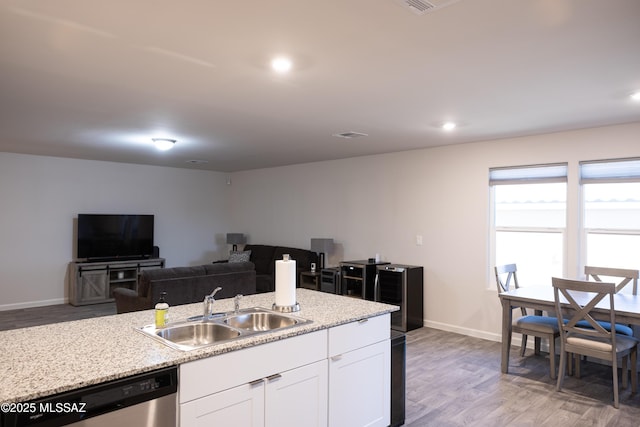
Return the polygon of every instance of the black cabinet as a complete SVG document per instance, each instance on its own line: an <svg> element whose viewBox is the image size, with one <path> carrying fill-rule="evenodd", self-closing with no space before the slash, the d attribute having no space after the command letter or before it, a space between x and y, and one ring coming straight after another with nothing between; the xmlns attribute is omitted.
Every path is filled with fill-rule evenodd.
<svg viewBox="0 0 640 427"><path fill-rule="evenodd" d="M341 294L341 290L340 269L336 267L330 268L325 268L321 270L320 285L320 291L328 293Z"/></svg>
<svg viewBox="0 0 640 427"><path fill-rule="evenodd" d="M377 292L375 287L376 267L380 265L390 264L387 262L376 262L372 260L358 260L354 261L346 261L340 263L340 270L342 286L342 294L355 297L363 298L368 300L375 301Z"/></svg>
<svg viewBox="0 0 640 427"><path fill-rule="evenodd" d="M391 313L391 325L392 329L406 332L423 326L423 302L424 298L423 283L424 267L396 264L377 266L377 279L378 297L376 301L399 306L401 310Z"/></svg>
<svg viewBox="0 0 640 427"><path fill-rule="evenodd" d="M306 272L301 272L299 280L299 287L314 290L319 290L320 274L321 273L308 271Z"/></svg>
<svg viewBox="0 0 640 427"><path fill-rule="evenodd" d="M404 333L393 330L391 330L390 338L391 348L391 411L390 415L391 421L390 427L402 426L405 422L406 376L406 337Z"/></svg>

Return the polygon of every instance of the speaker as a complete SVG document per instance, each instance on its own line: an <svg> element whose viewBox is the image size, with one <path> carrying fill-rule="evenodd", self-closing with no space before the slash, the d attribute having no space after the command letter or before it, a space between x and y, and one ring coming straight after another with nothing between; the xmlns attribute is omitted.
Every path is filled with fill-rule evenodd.
<svg viewBox="0 0 640 427"><path fill-rule="evenodd" d="M157 246L153 246L153 258L159 258L160 256L159 247Z"/></svg>

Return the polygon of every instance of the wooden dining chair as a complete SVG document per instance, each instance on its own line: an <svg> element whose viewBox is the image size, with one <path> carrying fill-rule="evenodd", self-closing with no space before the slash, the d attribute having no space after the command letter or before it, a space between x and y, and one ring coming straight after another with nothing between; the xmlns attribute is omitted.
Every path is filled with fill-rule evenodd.
<svg viewBox="0 0 640 427"><path fill-rule="evenodd" d="M637 295L638 280L640 276L640 272L639 270L589 266L585 266L585 271L586 279L601 282L603 281L601 277L612 278L618 278L622 279L616 284L616 292L620 292L624 287L630 283L632 283L632 294Z"/></svg>
<svg viewBox="0 0 640 427"><path fill-rule="evenodd" d="M622 386L627 388L628 380L628 373L627 368L630 358L631 370L631 384L633 394L637 389L637 356L638 340L632 337L615 333L602 327L600 323L591 316L595 306L602 301L608 299L609 307L609 320L611 324L615 324L615 309L613 296L616 291L615 283L597 282L552 278L556 311L565 321L557 322L561 332L561 344L560 361L557 386L559 392L562 388L568 353L575 355L575 373L579 378L581 360L580 355L588 356L609 361L612 367L613 381L614 407L619 408L618 385L618 358L622 358ZM579 322L588 322L589 327L580 326Z"/></svg>
<svg viewBox="0 0 640 427"><path fill-rule="evenodd" d="M633 295L637 295L637 284L640 273L639 270L589 266L585 266L585 275L587 281L592 280L599 282L603 282L602 278L611 279L619 279L615 286L615 292L619 292L630 283L632 283L632 291ZM630 326L622 324L615 324L616 333L630 336L634 336L634 331ZM611 325L607 322L601 321L599 323L606 329L611 329ZM583 322L582 322L585 326L587 325Z"/></svg>
<svg viewBox="0 0 640 427"><path fill-rule="evenodd" d="M556 317L536 315L529 315L524 307L520 307L522 316L514 320L512 326L512 332L522 334L521 357L524 357L527 343L527 337L530 335L537 338L534 348L535 355L540 355L540 347L539 339L547 339L549 348L550 374L551 379L556 379L555 346L555 340L559 335L559 329ZM515 289L519 288L517 277L517 269L516 264L509 264L494 267L498 291L500 293L509 291L512 283Z"/></svg>

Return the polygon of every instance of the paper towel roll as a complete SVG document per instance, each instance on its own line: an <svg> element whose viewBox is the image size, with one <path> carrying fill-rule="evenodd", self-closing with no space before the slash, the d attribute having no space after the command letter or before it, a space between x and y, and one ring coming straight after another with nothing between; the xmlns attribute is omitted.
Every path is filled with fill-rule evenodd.
<svg viewBox="0 0 640 427"><path fill-rule="evenodd" d="M275 287L276 295L275 304L282 307L287 306L292 306L296 304L296 264L295 260L288 259L286 255L284 260L276 260L275 279Z"/></svg>

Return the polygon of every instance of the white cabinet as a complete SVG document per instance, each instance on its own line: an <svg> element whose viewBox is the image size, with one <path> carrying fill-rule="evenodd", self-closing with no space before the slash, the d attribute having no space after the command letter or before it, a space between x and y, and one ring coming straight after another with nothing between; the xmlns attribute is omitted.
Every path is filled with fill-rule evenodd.
<svg viewBox="0 0 640 427"><path fill-rule="evenodd" d="M187 427L222 425L237 426L327 426L327 331L319 331L184 364L180 368L180 426Z"/></svg>
<svg viewBox="0 0 640 427"><path fill-rule="evenodd" d="M191 426L196 427L217 426L252 427L264 426L271 427L327 426L327 361L323 360L318 362L245 384L185 403L181 407L181 426Z"/></svg>
<svg viewBox="0 0 640 427"><path fill-rule="evenodd" d="M188 402L180 406L180 426L204 427L215 426L240 426L253 427L264 426L265 413L264 408L264 394L265 386L263 380L253 384L245 384Z"/></svg>
<svg viewBox="0 0 640 427"><path fill-rule="evenodd" d="M390 315L386 314L332 328L226 353L216 356L187 363L180 366L179 394L181 427L227 426L308 427L330 427L389 426L390 419Z"/></svg>
<svg viewBox="0 0 640 427"><path fill-rule="evenodd" d="M388 426L390 422L390 322L389 314L329 329L329 427L377 426Z"/></svg>
<svg viewBox="0 0 640 427"><path fill-rule="evenodd" d="M265 403L265 426L270 427L327 427L327 380L328 374L327 359L298 368L270 378L266 378Z"/></svg>
<svg viewBox="0 0 640 427"><path fill-rule="evenodd" d="M388 426L390 421L390 371L388 367L390 362L390 348L389 341L385 341L330 358L329 380L330 384L329 393L329 423L330 427L377 426Z"/></svg>

